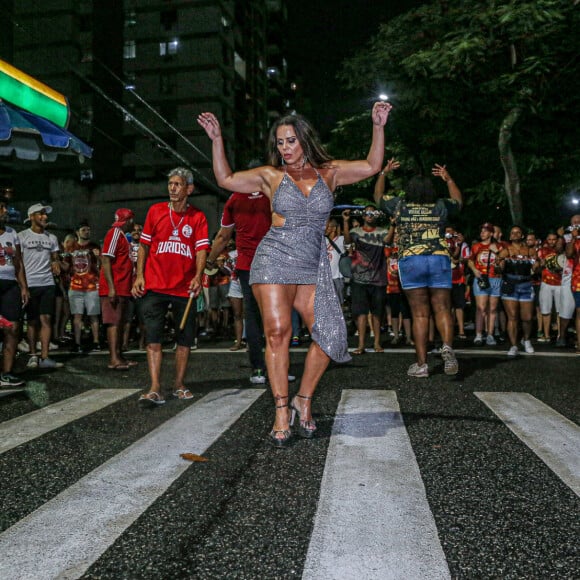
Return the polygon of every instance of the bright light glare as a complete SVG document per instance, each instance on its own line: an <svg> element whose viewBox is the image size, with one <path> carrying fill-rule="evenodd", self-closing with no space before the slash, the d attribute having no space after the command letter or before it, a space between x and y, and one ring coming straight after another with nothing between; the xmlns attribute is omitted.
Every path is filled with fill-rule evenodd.
<svg viewBox="0 0 580 580"><path fill-rule="evenodd" d="M382 101L388 101L389 98L387 94L383 93L382 92L379 96L379 99Z"/></svg>
<svg viewBox="0 0 580 580"><path fill-rule="evenodd" d="M571 201L573 205L578 205L580 202L580 200L577 198L572 198L572 200Z"/></svg>

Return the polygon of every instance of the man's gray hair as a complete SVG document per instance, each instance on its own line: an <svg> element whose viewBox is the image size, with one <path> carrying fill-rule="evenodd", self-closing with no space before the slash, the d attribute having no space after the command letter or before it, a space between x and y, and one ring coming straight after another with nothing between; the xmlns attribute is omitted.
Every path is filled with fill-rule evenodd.
<svg viewBox="0 0 580 580"><path fill-rule="evenodd" d="M194 184L193 176L192 172L188 169L183 167L178 167L171 170L168 174L168 179L175 176L185 179L186 184L190 185Z"/></svg>

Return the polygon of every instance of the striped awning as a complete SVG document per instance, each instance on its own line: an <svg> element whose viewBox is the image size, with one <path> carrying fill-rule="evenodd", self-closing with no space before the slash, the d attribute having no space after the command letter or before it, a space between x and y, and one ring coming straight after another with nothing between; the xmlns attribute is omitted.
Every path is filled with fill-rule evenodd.
<svg viewBox="0 0 580 580"><path fill-rule="evenodd" d="M94 150L70 132L39 116L15 107L5 102L0 100L0 156L14 156L19 159L26 160L52 162L60 155L69 155L78 157L81 162L86 158L91 158Z"/></svg>

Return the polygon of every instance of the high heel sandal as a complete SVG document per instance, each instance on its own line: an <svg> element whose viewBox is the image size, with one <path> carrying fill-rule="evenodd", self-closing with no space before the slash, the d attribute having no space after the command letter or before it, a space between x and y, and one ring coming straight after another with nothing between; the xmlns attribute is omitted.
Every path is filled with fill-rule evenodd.
<svg viewBox="0 0 580 580"><path fill-rule="evenodd" d="M269 435L269 440L272 445L277 448L283 448L288 446L292 435L291 429L279 430L272 429ZM283 399L288 399L288 396L275 396L276 401L279 401ZM281 405L276 405L276 408L287 408L289 407L288 403ZM280 432L283 436L281 437L277 436Z"/></svg>
<svg viewBox="0 0 580 580"><path fill-rule="evenodd" d="M296 430L299 436L303 438L312 439L317 428L314 420L302 420L299 409L294 405L295 397L290 404L290 408L292 409L291 414L290 426L294 425L295 416L298 416L298 423ZM297 394L295 396L306 400L310 400L313 398Z"/></svg>

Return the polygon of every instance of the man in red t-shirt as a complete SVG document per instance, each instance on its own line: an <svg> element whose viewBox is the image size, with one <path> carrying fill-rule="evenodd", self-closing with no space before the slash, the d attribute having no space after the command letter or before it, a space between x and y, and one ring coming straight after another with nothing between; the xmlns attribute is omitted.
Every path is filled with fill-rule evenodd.
<svg viewBox="0 0 580 580"><path fill-rule="evenodd" d="M210 253L208 257L208 264L213 265L218 257L223 251L232 237L235 227L236 233L236 248L238 252L236 271L242 290L244 302L244 317L249 356L252 369L250 380L252 384L266 384L266 374L262 340L262 324L258 306L249 284L249 279L251 264L258 245L271 226L271 210L269 198L261 192L255 192L250 194L233 193L225 204L221 224L221 228L216 236Z"/></svg>
<svg viewBox="0 0 580 580"><path fill-rule="evenodd" d="M82 353L81 340L82 336L83 318L85 312L89 318L93 341L92 350L101 350L99 342L99 323L100 307L98 290L100 246L91 240L91 226L85 222L80 224L76 230L77 241L73 244L68 261L69 265L70 283L68 292L70 309L73 316L73 324L75 344L71 352Z"/></svg>
<svg viewBox="0 0 580 580"><path fill-rule="evenodd" d="M101 268L99 284L99 292L103 324L107 325L107 337L110 354L109 369L124 371L137 363L124 360L121 355L121 343L120 338L124 323L127 305L131 292L133 272L133 264L130 257L131 248L125 234L129 231L133 224L134 214L130 209L120 208L115 212L115 220L105 237L101 257Z"/></svg>
<svg viewBox="0 0 580 580"><path fill-rule="evenodd" d="M565 251L567 258L573 260L573 268L571 286L575 302L576 312L576 354L580 355L580 213L571 217L570 226L564 237L565 244Z"/></svg>
<svg viewBox="0 0 580 580"><path fill-rule="evenodd" d="M550 342L552 310L553 305L559 306L562 278L561 271L552 268L550 258L559 254L557 247L559 239L557 233L551 232L546 236L545 244L539 249L537 254L542 266L539 301L542 317L542 321L543 337L538 338L538 342Z"/></svg>
<svg viewBox="0 0 580 580"><path fill-rule="evenodd" d="M187 168L177 168L170 171L168 180L169 202L156 203L149 209L142 232L132 293L136 297L143 297L142 314L146 330L147 357L151 382L150 391L139 398L140 403L154 406L164 404L165 400L160 393L160 375L162 359L162 350L161 346L166 312L171 305L176 328L176 348L175 361L176 369L173 395L180 399L190 399L194 397L183 383L190 351L195 339L195 325L193 316L188 316L182 330L179 326L187 307L188 297L196 297L202 289L201 278L205 268L207 252L209 248L208 227L205 215L198 209L188 204L188 198L194 190L193 175Z"/></svg>

